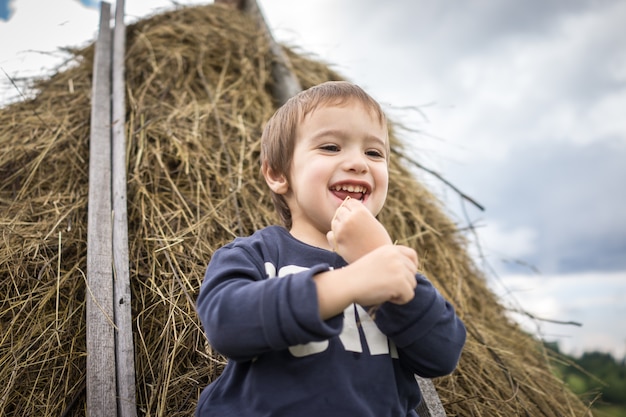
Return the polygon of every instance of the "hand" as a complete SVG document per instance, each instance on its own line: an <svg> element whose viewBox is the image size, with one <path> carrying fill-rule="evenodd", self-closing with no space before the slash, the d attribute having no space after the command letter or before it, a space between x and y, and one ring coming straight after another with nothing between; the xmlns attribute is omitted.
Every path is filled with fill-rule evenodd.
<svg viewBox="0 0 626 417"><path fill-rule="evenodd" d="M383 226L366 207L364 204L357 200L347 197L337 210L331 222L331 230L327 234L328 241L332 248L349 263L354 262L363 256L384 245L391 245L393 244L389 235Z"/></svg>
<svg viewBox="0 0 626 417"><path fill-rule="evenodd" d="M404 304L413 299L417 281L414 276L417 272L418 264L417 253L411 248L400 245L384 245L364 256L354 263L344 268L349 274L355 302L363 306L371 306L381 304L388 301L397 304Z"/></svg>
<svg viewBox="0 0 626 417"><path fill-rule="evenodd" d="M388 301L397 304L404 304L413 299L417 281L415 277L418 266L418 259L416 251L403 245L382 245L345 267L315 274L314 279L316 284L320 314L321 318L325 320L342 312L350 304L357 303L363 306L375 306Z"/></svg>

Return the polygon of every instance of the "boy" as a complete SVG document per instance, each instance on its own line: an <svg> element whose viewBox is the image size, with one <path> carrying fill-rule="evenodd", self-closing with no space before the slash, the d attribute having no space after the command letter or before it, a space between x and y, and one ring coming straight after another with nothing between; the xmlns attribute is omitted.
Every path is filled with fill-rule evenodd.
<svg viewBox="0 0 626 417"><path fill-rule="evenodd" d="M465 341L465 328L451 306L417 270L418 260L414 249L395 244L375 217L383 207L388 187L389 142L386 119L378 103L357 86L346 82L329 82L306 90L291 99L270 118L262 134L261 170L285 227L270 226L244 238L239 238L215 252L209 263L197 302L198 313L211 346L230 359L221 376L204 390L198 402L197 416L414 416L421 396L414 374L432 378L453 372Z"/></svg>

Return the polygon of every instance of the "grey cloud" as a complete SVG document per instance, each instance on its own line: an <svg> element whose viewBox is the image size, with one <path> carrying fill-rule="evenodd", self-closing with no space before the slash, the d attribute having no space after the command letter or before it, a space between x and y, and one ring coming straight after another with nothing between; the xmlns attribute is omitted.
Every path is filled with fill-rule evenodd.
<svg viewBox="0 0 626 417"><path fill-rule="evenodd" d="M626 177L626 145L617 141L604 141L581 147L565 143L536 145L525 148L519 145L513 157L503 163L466 167L462 175L462 183L472 184L472 192L487 208L486 223L491 219L496 220L508 228L530 227L537 232L536 247L533 254L523 261L535 266L545 273L558 273L595 270L612 271L626 268L626 188L624 184ZM499 248L505 253L507 248Z"/></svg>
<svg viewBox="0 0 626 417"><path fill-rule="evenodd" d="M481 49L508 37L541 37L553 31L564 17L582 13L590 9L610 5L613 1L558 0L510 1L488 0L470 2L401 0L392 3L370 0L342 2L337 5L351 27L359 25L367 31L380 37L380 43L391 45L395 43L410 44L433 41L440 45L444 45L448 50L469 52L474 49Z"/></svg>
<svg viewBox="0 0 626 417"><path fill-rule="evenodd" d="M563 68L578 75L571 82L584 82L590 74L595 79L616 56L624 57L619 39L623 39L622 18L626 11L624 7L618 8L619 0L549 0L515 1L486 0L470 2L400 0L392 3L368 0L341 2L337 3L338 14L342 16L333 29L337 31L339 43L344 38L348 44L362 43L363 48L381 49L384 57L392 58L391 65L408 65L425 66L443 71L459 62L466 57L488 54L512 53L508 50L521 42L527 45L534 43L540 45L548 40L557 39L562 35L556 31L567 18L582 18L590 14L608 16L607 25L582 35L586 38L585 50L575 56L580 59L584 57L585 61L562 62ZM384 45L378 48L372 44ZM403 56L391 55L395 52Z"/></svg>

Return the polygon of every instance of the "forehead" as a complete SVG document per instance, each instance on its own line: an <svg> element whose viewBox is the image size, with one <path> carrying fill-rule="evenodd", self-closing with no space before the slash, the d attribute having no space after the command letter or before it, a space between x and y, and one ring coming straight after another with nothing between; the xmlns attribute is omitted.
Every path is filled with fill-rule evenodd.
<svg viewBox="0 0 626 417"><path fill-rule="evenodd" d="M382 126L387 126L387 119L378 105L352 96L335 96L333 97L317 97L317 99L309 100L303 103L300 109L300 122L302 122L313 113L322 109L345 108L359 109L366 112Z"/></svg>
<svg viewBox="0 0 626 417"><path fill-rule="evenodd" d="M371 141L379 141L389 149L389 141L386 120L373 108L357 100L352 100L338 104L330 102L319 106L303 116L296 130L296 136L300 139L304 136L310 139L319 139L328 135L342 137L363 137Z"/></svg>

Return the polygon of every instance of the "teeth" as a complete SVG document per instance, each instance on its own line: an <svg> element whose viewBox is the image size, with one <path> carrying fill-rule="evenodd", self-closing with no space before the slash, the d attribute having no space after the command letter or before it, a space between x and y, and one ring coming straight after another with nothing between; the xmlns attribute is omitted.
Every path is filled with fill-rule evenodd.
<svg viewBox="0 0 626 417"><path fill-rule="evenodd" d="M338 185L333 188L337 191L344 191L362 193L366 193L366 187L358 185Z"/></svg>

